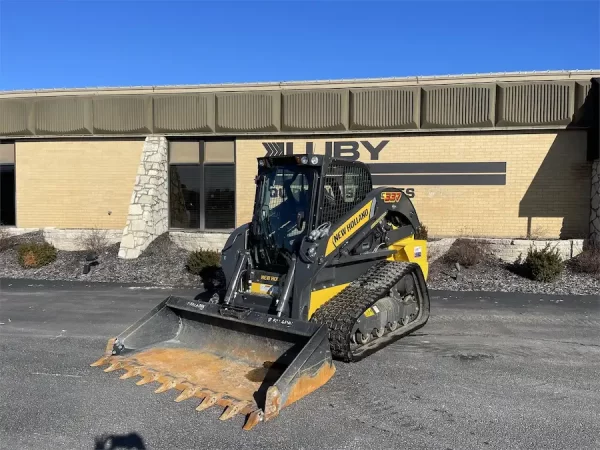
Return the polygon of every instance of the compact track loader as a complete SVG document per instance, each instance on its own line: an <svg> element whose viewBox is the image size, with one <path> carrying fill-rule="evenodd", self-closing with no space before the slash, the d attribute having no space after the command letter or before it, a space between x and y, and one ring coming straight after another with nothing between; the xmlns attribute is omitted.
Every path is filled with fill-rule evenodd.
<svg viewBox="0 0 600 450"><path fill-rule="evenodd" d="M237 228L230 236L222 251L221 264L225 280L222 286L205 292L195 299L170 296L118 336L109 340L105 354L91 366L107 366L104 371L124 370L120 378L140 377L137 385L158 382L157 394L174 388L180 392L174 401L201 400L196 409L200 411L217 404L225 408L220 418L224 420L242 414L246 416L244 430L276 417L282 409L324 385L335 374L334 360L346 362L357 361L425 325L431 312L426 281L428 271L426 242L413 237L420 224L412 202L399 188L373 188L371 175L366 164L320 155L309 154L259 158L254 210L252 221Z"/></svg>

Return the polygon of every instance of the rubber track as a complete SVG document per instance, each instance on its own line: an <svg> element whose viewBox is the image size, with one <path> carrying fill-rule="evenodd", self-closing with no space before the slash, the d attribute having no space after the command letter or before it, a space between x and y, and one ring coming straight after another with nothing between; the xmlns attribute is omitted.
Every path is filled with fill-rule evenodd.
<svg viewBox="0 0 600 450"><path fill-rule="evenodd" d="M390 261L381 261L373 266L366 272L316 311L310 321L328 325L331 351L334 358L349 362L354 360L351 348L351 336L355 323L367 309L388 293L393 286L397 284L400 279L412 272L414 263Z"/></svg>

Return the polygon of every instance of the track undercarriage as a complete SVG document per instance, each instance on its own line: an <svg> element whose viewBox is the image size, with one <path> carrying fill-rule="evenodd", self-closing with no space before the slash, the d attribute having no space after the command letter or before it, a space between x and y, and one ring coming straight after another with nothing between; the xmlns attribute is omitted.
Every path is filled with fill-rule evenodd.
<svg viewBox="0 0 600 450"><path fill-rule="evenodd" d="M357 361L398 339L422 327L429 317L429 299L422 273L418 265L405 262L383 261L374 265L371 269L316 311L311 320L328 326L332 353L333 358L347 362Z"/></svg>

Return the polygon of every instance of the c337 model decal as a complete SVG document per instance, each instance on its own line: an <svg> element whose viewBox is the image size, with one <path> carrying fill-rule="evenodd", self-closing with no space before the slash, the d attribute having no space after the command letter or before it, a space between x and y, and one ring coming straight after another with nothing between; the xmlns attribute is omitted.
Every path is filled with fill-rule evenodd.
<svg viewBox="0 0 600 450"><path fill-rule="evenodd" d="M402 193L403 192L393 191L387 191L381 193L381 197L384 203L395 203L399 201L401 197Z"/></svg>

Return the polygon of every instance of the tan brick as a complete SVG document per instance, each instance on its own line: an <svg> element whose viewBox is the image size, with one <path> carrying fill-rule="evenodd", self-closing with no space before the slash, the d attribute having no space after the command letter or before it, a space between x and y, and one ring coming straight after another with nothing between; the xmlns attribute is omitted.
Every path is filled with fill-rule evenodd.
<svg viewBox="0 0 600 450"><path fill-rule="evenodd" d="M303 149L306 141L314 142L316 153L324 153L325 140L368 140L376 144L384 139L390 141L379 155L379 162L507 162L507 181L505 186L397 186L402 187L414 187L416 195L413 201L421 219L435 236L455 236L463 234L488 237L527 237L528 230L542 238L555 238L562 237L587 238L589 224L591 164L586 161L586 135L584 131L565 130L556 132L498 133L474 133L470 134L378 136L330 137L325 139L293 138L238 139L236 145L237 151L236 186L252 187L237 190L236 200L238 226L251 219L254 191L253 179L256 172L256 158L265 155L263 141L277 141L294 142L295 149ZM369 152L360 147L360 161L369 162Z"/></svg>
<svg viewBox="0 0 600 450"><path fill-rule="evenodd" d="M15 147L16 159L16 171L17 227L89 228L94 227L106 229L120 229L125 226L129 203L143 146L143 140L135 141L91 141L80 141L17 142Z"/></svg>

